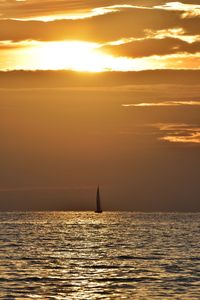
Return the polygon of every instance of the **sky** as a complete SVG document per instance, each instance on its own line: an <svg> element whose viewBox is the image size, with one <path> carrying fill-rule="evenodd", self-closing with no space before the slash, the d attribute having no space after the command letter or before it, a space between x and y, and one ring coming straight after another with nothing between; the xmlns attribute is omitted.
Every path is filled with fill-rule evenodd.
<svg viewBox="0 0 200 300"><path fill-rule="evenodd" d="M200 96L200 4L198 0L167 1L157 0L89 0L83 1L17 0L0 0L0 166L0 210L94 210L96 187L100 185L103 210L157 211L199 211L200 207Z"/></svg>

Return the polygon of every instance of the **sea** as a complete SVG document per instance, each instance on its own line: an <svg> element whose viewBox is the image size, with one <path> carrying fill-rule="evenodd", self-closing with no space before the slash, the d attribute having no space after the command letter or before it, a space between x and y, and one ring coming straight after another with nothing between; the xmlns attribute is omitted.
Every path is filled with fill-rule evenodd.
<svg viewBox="0 0 200 300"><path fill-rule="evenodd" d="M91 212L0 212L0 299L53 299L57 300L64 299L82 299L87 300L92 299L185 299L189 300L200 299L200 213L153 213L119 212L105 212L98 214Z"/></svg>

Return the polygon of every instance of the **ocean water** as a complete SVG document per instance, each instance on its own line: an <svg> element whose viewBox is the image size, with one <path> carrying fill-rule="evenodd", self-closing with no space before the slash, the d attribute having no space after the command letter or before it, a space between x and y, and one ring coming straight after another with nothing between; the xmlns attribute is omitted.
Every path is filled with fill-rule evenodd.
<svg viewBox="0 0 200 300"><path fill-rule="evenodd" d="M0 214L0 299L101 299L200 299L200 214L184 213L141 213L119 212L105 212L101 214L89 212L4 212Z"/></svg>

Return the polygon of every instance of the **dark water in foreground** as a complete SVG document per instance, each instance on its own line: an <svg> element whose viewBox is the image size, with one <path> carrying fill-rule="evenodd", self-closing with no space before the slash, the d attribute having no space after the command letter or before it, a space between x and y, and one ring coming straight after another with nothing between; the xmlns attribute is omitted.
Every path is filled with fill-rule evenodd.
<svg viewBox="0 0 200 300"><path fill-rule="evenodd" d="M159 213L151 214L120 212L106 212L102 214L95 214L91 212L48 212L34 213L0 213L0 299L200 299L200 214L191 214L175 213L169 214Z"/></svg>

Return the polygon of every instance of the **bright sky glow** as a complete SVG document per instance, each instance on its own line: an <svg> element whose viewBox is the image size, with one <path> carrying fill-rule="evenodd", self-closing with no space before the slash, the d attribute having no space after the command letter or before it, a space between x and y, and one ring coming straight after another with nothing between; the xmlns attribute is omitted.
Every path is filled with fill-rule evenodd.
<svg viewBox="0 0 200 300"><path fill-rule="evenodd" d="M63 69L81 71L98 72L112 70L119 71L140 70L153 67L153 63L139 59L135 59L123 57L114 57L101 52L98 44L94 43L74 41L60 42L33 42L21 43L14 43L12 50L12 43L8 43L10 48L11 49L2 50L2 56L0 59L0 69L5 70L13 69L36 70L56 70Z"/></svg>
<svg viewBox="0 0 200 300"><path fill-rule="evenodd" d="M101 45L96 43L75 41L55 42L46 42L30 41L15 43L9 41L1 43L0 47L6 45L6 49L1 49L0 66L0 70L22 69L27 70L57 70L62 69L80 71L96 72L107 71L135 71L151 69L170 68L178 69L181 68L191 68L196 69L200 67L200 53L190 54L185 53L159 56L152 56L139 58L117 57L104 53L101 49Z"/></svg>
<svg viewBox="0 0 200 300"><path fill-rule="evenodd" d="M113 5L111 6L107 6L103 7L95 8L78 13L70 14L66 12L61 14L54 14L38 16L25 17L21 18L12 18L13 20L28 21L34 20L47 22L57 20L75 20L88 18L96 16L104 15L112 12L116 12L124 8L132 8L136 7L137 8L141 8L141 7L130 5Z"/></svg>
<svg viewBox="0 0 200 300"><path fill-rule="evenodd" d="M163 102L154 102L156 103L151 102L135 103L137 104L131 103L133 104L122 104L123 107L156 107L177 106L200 106L200 101L167 101Z"/></svg>
<svg viewBox="0 0 200 300"><path fill-rule="evenodd" d="M20 18L13 18L14 20L27 21L35 20L38 21L42 21L47 22L57 20L74 20L83 19L106 14L118 10L111 7L103 7L101 8L97 8L83 12L78 13L74 14L63 13L61 14L52 14L48 15L36 16Z"/></svg>
<svg viewBox="0 0 200 300"><path fill-rule="evenodd" d="M44 6L38 0L28 1L20 0L16 1L3 1L7 5L0 5L2 9L0 21L3 26L0 27L0 70L13 70L17 69L32 70L58 70L62 69L93 72L110 71L137 71L151 69L200 69L200 35L198 31L198 21L196 17L200 12L200 4L185 4L178 1L164 3L156 6L143 1L142 5L131 5L121 1L117 4L113 1L108 5L103 1L101 7L96 7L96 3L75 4L75 1L58 1L57 6L48 5ZM141 16L140 20L136 19L135 25L133 16L138 11ZM163 14L163 22L156 21L158 15ZM150 16L156 22L147 22ZM60 22L61 18L68 21ZM186 16L191 18L185 20ZM50 0L44 3L51 3ZM119 24L123 23L124 27Z"/></svg>

